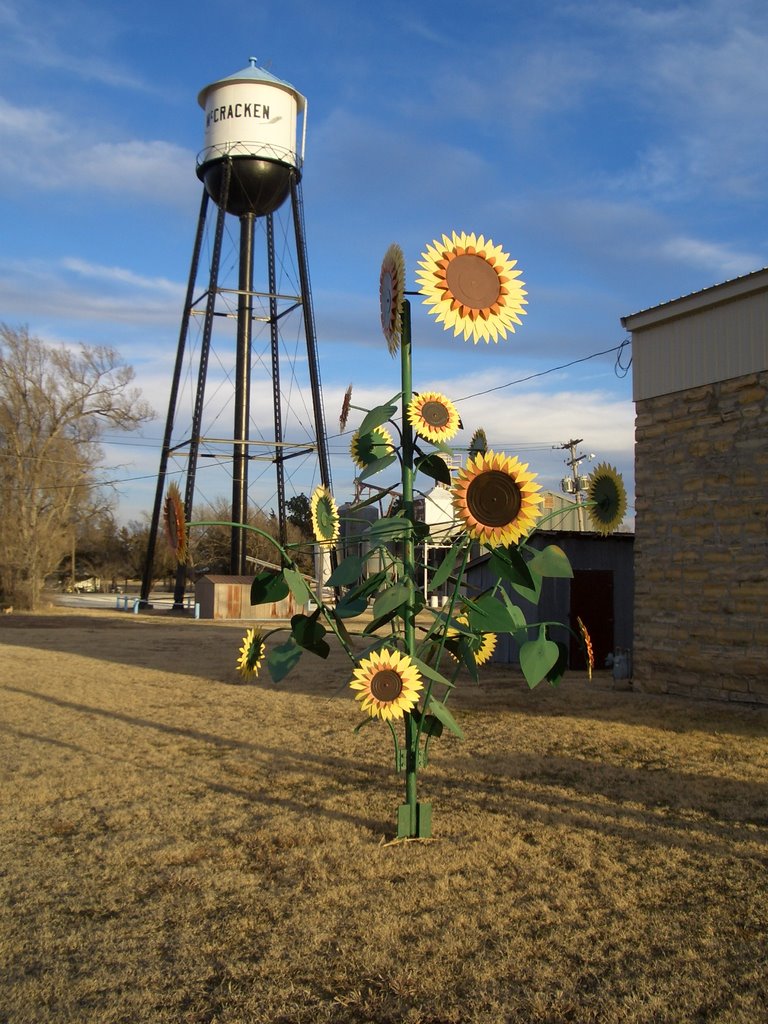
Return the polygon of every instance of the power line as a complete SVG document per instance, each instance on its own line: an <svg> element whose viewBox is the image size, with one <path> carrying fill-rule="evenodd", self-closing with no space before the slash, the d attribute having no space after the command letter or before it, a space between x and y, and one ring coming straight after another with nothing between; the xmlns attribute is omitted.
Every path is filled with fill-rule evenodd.
<svg viewBox="0 0 768 1024"><path fill-rule="evenodd" d="M623 368L620 363L620 354L624 348L631 343L625 338L619 345L584 356L554 367L481 391L453 400L456 403L478 397L547 375L613 352L619 353L616 365L624 371L624 376L630 367Z"/></svg>

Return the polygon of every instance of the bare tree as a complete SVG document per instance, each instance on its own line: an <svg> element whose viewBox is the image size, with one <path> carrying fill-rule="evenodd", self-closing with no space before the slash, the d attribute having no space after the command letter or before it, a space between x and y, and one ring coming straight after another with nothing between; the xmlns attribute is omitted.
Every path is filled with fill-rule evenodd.
<svg viewBox="0 0 768 1024"><path fill-rule="evenodd" d="M38 606L43 582L70 549L72 535L79 520L109 506L98 473L103 454L99 442L106 428L133 430L154 415L137 388L130 387L135 373L111 348L101 346L53 347L30 335L26 328L15 329L0 323L0 587L4 600L24 609Z"/></svg>

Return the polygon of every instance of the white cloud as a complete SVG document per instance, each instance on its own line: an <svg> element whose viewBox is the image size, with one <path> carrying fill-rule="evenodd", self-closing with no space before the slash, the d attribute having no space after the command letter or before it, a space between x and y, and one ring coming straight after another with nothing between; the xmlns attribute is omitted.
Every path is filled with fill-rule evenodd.
<svg viewBox="0 0 768 1024"><path fill-rule="evenodd" d="M17 188L20 180L24 181L26 190L34 189L44 192L63 191L108 193L131 200L140 197L146 202L168 205L189 205L200 187L189 169L195 165L195 155L179 146L162 141L143 140L107 141L88 137L87 129L67 123L44 108L15 106L0 96L0 187Z"/></svg>
<svg viewBox="0 0 768 1024"><path fill-rule="evenodd" d="M151 292L156 291L173 295L177 299L181 300L183 292L178 282L171 281L165 278L152 278L137 274L129 269L113 266L101 266L78 258L68 257L61 260L61 266L66 270L70 271L87 280L109 282Z"/></svg>
<svg viewBox="0 0 768 1024"><path fill-rule="evenodd" d="M664 258L691 266L701 268L721 279L733 278L760 268L766 261L765 253L738 251L728 244L714 242L683 236L676 236L662 241L659 246L659 254Z"/></svg>

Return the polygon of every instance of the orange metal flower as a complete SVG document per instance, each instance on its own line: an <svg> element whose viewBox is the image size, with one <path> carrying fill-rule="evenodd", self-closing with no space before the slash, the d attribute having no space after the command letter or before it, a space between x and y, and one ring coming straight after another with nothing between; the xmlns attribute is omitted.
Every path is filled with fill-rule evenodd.
<svg viewBox="0 0 768 1024"><path fill-rule="evenodd" d="M590 636L584 623L581 618L577 616L577 623L583 642L587 661L588 677L591 681L595 662L593 648Z"/></svg>
<svg viewBox="0 0 768 1024"><path fill-rule="evenodd" d="M164 522L166 535L168 543L174 553L179 565L186 565L187 555L187 534L184 507L177 484L173 481L168 488L164 505Z"/></svg>

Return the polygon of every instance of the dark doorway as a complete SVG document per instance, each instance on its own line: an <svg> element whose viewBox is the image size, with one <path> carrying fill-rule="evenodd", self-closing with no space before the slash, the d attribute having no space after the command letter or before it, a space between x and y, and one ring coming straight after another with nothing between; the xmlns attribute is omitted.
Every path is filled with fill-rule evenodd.
<svg viewBox="0 0 768 1024"><path fill-rule="evenodd" d="M576 619L580 617L588 632L592 643L596 669L604 668L606 656L614 651L614 575L612 570L575 570L570 589L570 626L578 634ZM586 670L586 658L581 644L571 635L570 646L570 667L575 670Z"/></svg>

